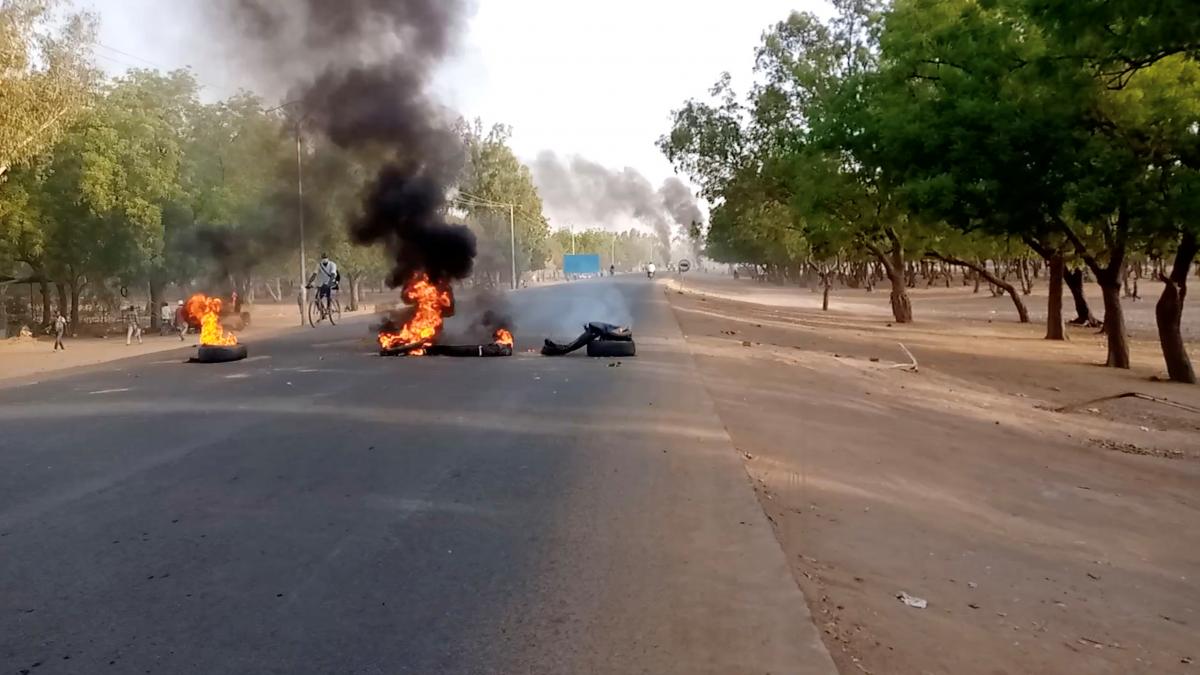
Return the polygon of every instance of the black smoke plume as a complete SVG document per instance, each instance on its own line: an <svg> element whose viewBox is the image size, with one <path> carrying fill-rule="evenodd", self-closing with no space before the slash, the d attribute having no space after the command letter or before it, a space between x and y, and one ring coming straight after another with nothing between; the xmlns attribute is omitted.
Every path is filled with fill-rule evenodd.
<svg viewBox="0 0 1200 675"><path fill-rule="evenodd" d="M287 82L288 113L345 151L381 154L388 158L366 191L360 211L351 218L351 235L362 245L384 244L395 258L389 284L399 286L421 271L440 284L470 276L476 249L474 235L465 227L444 222L445 196L461 167L462 145L451 129L450 117L429 95L433 73L454 47L466 19L466 0L222 0L226 18L231 18L240 35L238 47L256 78Z"/></svg>

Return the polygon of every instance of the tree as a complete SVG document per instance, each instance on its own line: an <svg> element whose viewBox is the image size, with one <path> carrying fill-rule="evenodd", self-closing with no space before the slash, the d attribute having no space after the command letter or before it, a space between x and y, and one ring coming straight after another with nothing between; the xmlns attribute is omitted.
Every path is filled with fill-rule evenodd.
<svg viewBox="0 0 1200 675"><path fill-rule="evenodd" d="M11 169L25 164L51 146L78 117L88 104L97 76L89 61L91 47L95 38L95 18L88 13L71 13L60 21L55 10L64 3L59 0L5 0L0 6L0 99L3 103L4 123L0 125L0 178Z"/></svg>
<svg viewBox="0 0 1200 675"><path fill-rule="evenodd" d="M533 269L536 255L542 251L544 242L549 233L548 223L543 215L543 205L528 168L519 161L508 145L512 130L502 125L495 125L485 133L481 121L477 120L473 125L460 125L460 131L467 153L467 161L459 185L460 197L457 204L466 214L481 240L477 271L498 279L511 276L513 248L517 250L517 271Z"/></svg>
<svg viewBox="0 0 1200 675"><path fill-rule="evenodd" d="M57 144L37 185L38 210L45 226L46 267L54 269L72 291L72 325L78 325L79 292L88 278L122 277L126 284L143 276L146 261L161 253L163 244L162 206L179 192L179 166L182 150L177 129L158 95L163 82L157 74L142 71L117 81L88 113Z"/></svg>

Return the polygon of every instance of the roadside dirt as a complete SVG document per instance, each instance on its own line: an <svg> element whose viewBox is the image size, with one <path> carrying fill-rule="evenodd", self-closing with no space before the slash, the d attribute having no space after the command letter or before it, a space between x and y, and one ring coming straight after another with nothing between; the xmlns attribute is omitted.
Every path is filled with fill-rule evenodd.
<svg viewBox="0 0 1200 675"><path fill-rule="evenodd" d="M54 352L53 337L42 335L31 338L18 338L0 339L0 385L6 380L46 374L114 361L134 356L196 346L198 336L190 333L183 342L175 332L164 335L145 329L142 344L125 345L125 334L101 338L67 338L65 342L66 350ZM298 315L295 305L279 304L259 304L252 307L252 322L248 329L237 334L251 340L297 329ZM356 316L348 312L343 312L346 317Z"/></svg>
<svg viewBox="0 0 1200 675"><path fill-rule="evenodd" d="M1200 414L1138 399L1118 399L1053 413L1056 408L1134 390L1200 409L1200 388L1150 381L1161 369L1155 343L1134 341L1135 368L1126 372L1102 368L1103 344L1088 330L1074 330L1069 344L1047 343L1041 326L942 317L907 326L889 325L886 317L754 304L703 294L704 283L689 283L689 293L666 290L711 395L745 465L841 673L1190 673L1200 666L1200 527ZM910 361L898 343L903 343L919 361L919 373L894 366ZM928 601L925 609L910 607L897 598L902 592Z"/></svg>

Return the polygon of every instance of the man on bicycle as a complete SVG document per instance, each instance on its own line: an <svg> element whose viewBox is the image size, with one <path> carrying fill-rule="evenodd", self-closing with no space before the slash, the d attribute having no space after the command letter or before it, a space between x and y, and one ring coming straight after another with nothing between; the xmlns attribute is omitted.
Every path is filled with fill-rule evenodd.
<svg viewBox="0 0 1200 675"><path fill-rule="evenodd" d="M314 280L318 281L317 301L325 310L329 307L331 299L331 291L337 288L340 277L336 263L329 259L328 255L323 253L317 269L307 282L310 287Z"/></svg>

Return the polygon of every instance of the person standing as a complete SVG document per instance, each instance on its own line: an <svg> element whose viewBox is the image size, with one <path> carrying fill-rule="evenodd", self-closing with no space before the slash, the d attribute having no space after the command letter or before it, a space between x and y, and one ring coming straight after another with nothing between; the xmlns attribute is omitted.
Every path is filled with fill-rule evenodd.
<svg viewBox="0 0 1200 675"><path fill-rule="evenodd" d="M189 326L183 300L179 300L174 314L175 322L175 327L178 331L180 340L185 342L185 336L189 330Z"/></svg>
<svg viewBox="0 0 1200 675"><path fill-rule="evenodd" d="M56 310L52 326L55 336L55 340L53 350L57 351L61 349L65 351L65 345L63 341L67 320L60 310Z"/></svg>
<svg viewBox="0 0 1200 675"><path fill-rule="evenodd" d="M162 302L160 309L160 336L165 336L172 327L172 321L173 313L168 303Z"/></svg>
<svg viewBox="0 0 1200 675"><path fill-rule="evenodd" d="M138 344L142 344L142 328L140 322L140 317L135 304L130 304L125 313L125 318L127 326L127 338L126 345L131 345L133 337L136 337Z"/></svg>

